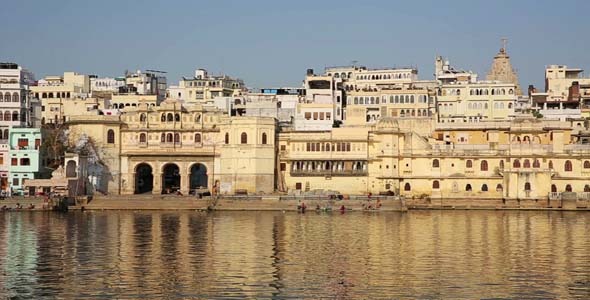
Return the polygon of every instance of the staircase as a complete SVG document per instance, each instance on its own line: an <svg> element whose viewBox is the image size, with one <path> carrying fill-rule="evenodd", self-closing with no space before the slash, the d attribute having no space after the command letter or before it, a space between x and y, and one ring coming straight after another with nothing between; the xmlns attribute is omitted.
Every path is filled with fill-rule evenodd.
<svg viewBox="0 0 590 300"><path fill-rule="evenodd" d="M196 210L207 209L209 201L206 199L201 199L191 196L154 195L119 195L115 196L96 196L94 199L84 206L85 209L90 210L174 210Z"/></svg>

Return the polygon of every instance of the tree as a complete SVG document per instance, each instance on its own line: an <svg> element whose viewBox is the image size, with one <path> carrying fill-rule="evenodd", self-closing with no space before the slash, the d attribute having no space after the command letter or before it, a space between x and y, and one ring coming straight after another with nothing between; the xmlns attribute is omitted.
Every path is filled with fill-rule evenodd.
<svg viewBox="0 0 590 300"><path fill-rule="evenodd" d="M47 159L46 167L53 169L55 169L61 165L63 165L64 155L68 145L69 127L65 124L46 124L42 126L43 140L41 147L41 155Z"/></svg>

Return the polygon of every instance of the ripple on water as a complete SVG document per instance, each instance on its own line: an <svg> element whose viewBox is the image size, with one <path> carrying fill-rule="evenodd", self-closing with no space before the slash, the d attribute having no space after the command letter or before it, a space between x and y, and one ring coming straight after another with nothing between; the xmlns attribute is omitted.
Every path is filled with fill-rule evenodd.
<svg viewBox="0 0 590 300"><path fill-rule="evenodd" d="M288 299L310 298L361 299L436 299L441 298L464 299L545 299L590 299L590 213L465 211L415 211L406 213L348 214L249 212L198 213L190 212L96 212L57 214L44 212L0 213L0 297L97 299L114 297L131 299L190 298L225 299L259 298Z"/></svg>

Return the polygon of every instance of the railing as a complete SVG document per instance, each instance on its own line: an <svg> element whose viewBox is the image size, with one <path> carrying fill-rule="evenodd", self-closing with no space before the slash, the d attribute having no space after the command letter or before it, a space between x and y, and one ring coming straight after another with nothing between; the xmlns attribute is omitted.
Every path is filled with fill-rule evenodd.
<svg viewBox="0 0 590 300"><path fill-rule="evenodd" d="M367 176L368 172L364 170L347 170L341 171L321 170L291 170L290 175L295 177L300 176Z"/></svg>
<svg viewBox="0 0 590 300"><path fill-rule="evenodd" d="M549 199L552 200L560 200L561 198L561 193L557 192L550 192L549 195Z"/></svg>
<svg viewBox="0 0 590 300"><path fill-rule="evenodd" d="M582 192L578 193L577 197L579 198L577 199L584 200L590 200L590 192Z"/></svg>

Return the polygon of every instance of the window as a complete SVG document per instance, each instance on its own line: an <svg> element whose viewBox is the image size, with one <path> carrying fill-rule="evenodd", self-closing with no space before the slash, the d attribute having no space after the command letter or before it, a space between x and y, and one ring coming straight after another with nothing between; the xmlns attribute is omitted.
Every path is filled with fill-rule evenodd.
<svg viewBox="0 0 590 300"><path fill-rule="evenodd" d="M530 162L528 159L525 159L523 165L524 168L529 168L531 167Z"/></svg>
<svg viewBox="0 0 590 300"><path fill-rule="evenodd" d="M550 160L548 164L549 168L552 169L553 169L553 162Z"/></svg>
<svg viewBox="0 0 590 300"><path fill-rule="evenodd" d="M167 133L166 138L166 142L168 143L172 143L173 141L173 134L171 133Z"/></svg>
<svg viewBox="0 0 590 300"><path fill-rule="evenodd" d="M19 179L17 178L13 178L13 184L14 186L18 186L19 184Z"/></svg>
<svg viewBox="0 0 590 300"><path fill-rule="evenodd" d="M584 192L589 193L590 191L590 185L586 184L584 187Z"/></svg>
<svg viewBox="0 0 590 300"><path fill-rule="evenodd" d="M115 135L114 130L110 129L109 129L107 133L107 143L110 144L114 144L115 142Z"/></svg>
<svg viewBox="0 0 590 300"><path fill-rule="evenodd" d="M302 188L302 184L301 182L297 182L295 185L295 189L297 190L301 190Z"/></svg>
<svg viewBox="0 0 590 300"><path fill-rule="evenodd" d="M411 191L411 187L410 183L405 183L404 187L404 191Z"/></svg>
<svg viewBox="0 0 590 300"><path fill-rule="evenodd" d="M21 158L20 161L20 165L23 166L29 166L30 164L30 159L28 158Z"/></svg>
<svg viewBox="0 0 590 300"><path fill-rule="evenodd" d="M266 133L262 133L262 144L267 144L267 135Z"/></svg>
<svg viewBox="0 0 590 300"><path fill-rule="evenodd" d="M483 184L481 188L482 193L483 192L487 192L488 191L488 187L487 184Z"/></svg>
<svg viewBox="0 0 590 300"><path fill-rule="evenodd" d="M513 168L520 168L521 166L520 161L517 159L515 159L513 163Z"/></svg>
<svg viewBox="0 0 590 300"><path fill-rule="evenodd" d="M176 113L175 116L175 121L178 122L180 121L180 114Z"/></svg>
<svg viewBox="0 0 590 300"><path fill-rule="evenodd" d="M177 133L175 133L174 136L174 143L178 144L179 142L180 144L180 135Z"/></svg>
<svg viewBox="0 0 590 300"><path fill-rule="evenodd" d="M141 133L139 137L139 142L142 143L146 143L146 135L145 133Z"/></svg>
<svg viewBox="0 0 590 300"><path fill-rule="evenodd" d="M572 164L570 160L567 160L564 165L564 168L566 172L571 172L573 169Z"/></svg>
<svg viewBox="0 0 590 300"><path fill-rule="evenodd" d="M241 144L247 144L247 135L244 131L242 134L241 132Z"/></svg>
<svg viewBox="0 0 590 300"><path fill-rule="evenodd" d="M535 159L533 163L533 168L540 168L540 161L537 159Z"/></svg>
<svg viewBox="0 0 590 300"><path fill-rule="evenodd" d="M524 188L525 191L531 191L531 186L530 182L526 182Z"/></svg>
<svg viewBox="0 0 590 300"><path fill-rule="evenodd" d="M439 168L439 161L438 159L434 159L432 163L432 167L435 168Z"/></svg>
<svg viewBox="0 0 590 300"><path fill-rule="evenodd" d="M557 193L557 188L555 184L552 184L551 187L551 192L553 193Z"/></svg>
<svg viewBox="0 0 590 300"><path fill-rule="evenodd" d="M18 141L18 147L21 149L28 147L28 139L24 138L19 138Z"/></svg>
<svg viewBox="0 0 590 300"><path fill-rule="evenodd" d="M144 113L143 112L140 116L140 122L145 122L146 120L146 114Z"/></svg>
<svg viewBox="0 0 590 300"><path fill-rule="evenodd" d="M472 168L472 161L471 160L467 160L466 163L466 168Z"/></svg>
<svg viewBox="0 0 590 300"><path fill-rule="evenodd" d="M167 134L163 133L161 135L161 141L163 144L166 140L166 135Z"/></svg>
<svg viewBox="0 0 590 300"><path fill-rule="evenodd" d="M572 192L573 190L571 185L569 184L567 184L565 188L565 191L568 192Z"/></svg>
<svg viewBox="0 0 590 300"><path fill-rule="evenodd" d="M13 166L17 166L18 164L18 159L16 157L12 157L14 158L11 158L11 165Z"/></svg>
<svg viewBox="0 0 590 300"><path fill-rule="evenodd" d="M305 118L306 120L310 120L311 118L311 112L305 112Z"/></svg>
<svg viewBox="0 0 590 300"><path fill-rule="evenodd" d="M590 161L584 161L583 167L585 168L583 169L590 169Z"/></svg>
<svg viewBox="0 0 590 300"><path fill-rule="evenodd" d="M167 116L167 122L172 122L174 119L174 117L172 113L168 113Z"/></svg>
<svg viewBox="0 0 590 300"><path fill-rule="evenodd" d="M486 160L482 160L484 161L481 161L480 168L481 171L488 171L488 164Z"/></svg>
<svg viewBox="0 0 590 300"><path fill-rule="evenodd" d="M434 189L438 189L440 188L440 184L438 180L434 180L436 181L433 181L432 188Z"/></svg>
<svg viewBox="0 0 590 300"><path fill-rule="evenodd" d="M201 135L200 133L196 133L194 137L194 142L197 143L201 143Z"/></svg>
<svg viewBox="0 0 590 300"><path fill-rule="evenodd" d="M224 137L225 144L229 144L229 133L225 133L225 139Z"/></svg>
<svg viewBox="0 0 590 300"><path fill-rule="evenodd" d="M472 191L472 186L469 184L467 184L465 190L469 192Z"/></svg>
<svg viewBox="0 0 590 300"><path fill-rule="evenodd" d="M503 191L503 187L502 184L497 184L496 189L497 192L501 192Z"/></svg>
<svg viewBox="0 0 590 300"><path fill-rule="evenodd" d="M284 163L280 163L280 171L286 171L286 164Z"/></svg>

